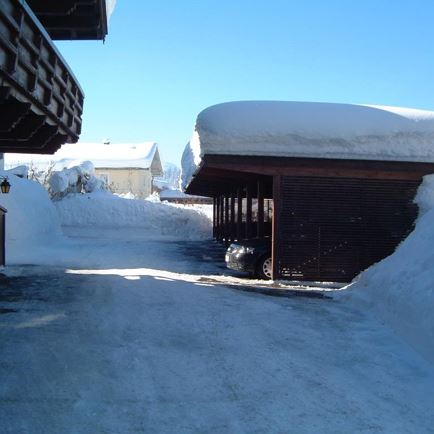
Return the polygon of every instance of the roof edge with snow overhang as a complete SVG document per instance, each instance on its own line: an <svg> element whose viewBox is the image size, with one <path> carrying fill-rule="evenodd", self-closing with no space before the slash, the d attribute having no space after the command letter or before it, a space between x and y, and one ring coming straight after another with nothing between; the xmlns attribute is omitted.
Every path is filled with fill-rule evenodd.
<svg viewBox="0 0 434 434"><path fill-rule="evenodd" d="M144 142L135 144L115 144L85 143L69 144L63 145L54 155L20 154L5 154L5 164L9 167L22 164L33 164L37 166L54 162L56 166L69 167L79 164L84 161L91 161L96 169L100 168L111 169L151 169L154 162L161 166L157 142Z"/></svg>
<svg viewBox="0 0 434 434"><path fill-rule="evenodd" d="M199 168L203 155L212 155L262 156L390 161L425 162L434 162L434 111L384 106L329 103L270 101L241 101L219 104L208 108L199 113L192 138L185 148L182 160L183 175L182 180L185 189Z"/></svg>

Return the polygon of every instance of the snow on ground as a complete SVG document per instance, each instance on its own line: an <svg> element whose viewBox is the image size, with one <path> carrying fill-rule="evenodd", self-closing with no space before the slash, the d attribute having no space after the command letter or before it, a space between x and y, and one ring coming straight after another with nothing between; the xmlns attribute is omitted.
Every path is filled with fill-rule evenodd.
<svg viewBox="0 0 434 434"><path fill-rule="evenodd" d="M95 234L101 234L97 230L121 229L134 234L137 239L149 241L163 239L169 240L202 239L211 238L211 221L205 213L191 209L170 206L166 204L140 200L125 199L104 191L86 194L73 194L53 203L49 198L46 190L36 182L20 178L2 171L0 175L8 175L11 185L10 194L0 195L0 204L8 210L6 218L7 225L6 254L6 262L11 265L24 264L42 264L51 265L84 264L84 258L91 264L101 264L104 256L99 245L93 249L82 245L82 240L65 236L63 232L68 232L68 226L73 226L82 232L87 240Z"/></svg>
<svg viewBox="0 0 434 434"><path fill-rule="evenodd" d="M199 113L192 138L184 151L182 159L182 186L186 187L197 169L203 155L208 154L276 156L295 157L406 161L434 161L434 112L422 110L382 106L368 106L349 104L272 101L241 101L219 104L208 108Z"/></svg>
<svg viewBox="0 0 434 434"><path fill-rule="evenodd" d="M416 197L420 212L416 228L399 247L395 253L367 270L350 286L352 300L358 306L362 305L372 308L381 320L388 322L402 336L421 353L434 363L434 224L434 174L425 177Z"/></svg>
<svg viewBox="0 0 434 434"><path fill-rule="evenodd" d="M58 241L46 258L51 266L11 266L0 279L0 340L1 344L0 431L7 433L57 434L62 433L223 433L228 434L253 433L431 433L434 425L434 366L413 350L416 331L428 340L432 305L432 246L433 178L428 178L417 199L423 210L415 232L392 257L367 271L346 297L312 298L305 292L277 297L243 291L248 285L222 267L222 247L209 241L203 242L200 226L203 216L180 207L121 198L105 194L77 195L52 205L37 184L11 177L11 196L0 195L1 204L10 209L9 220L18 219L13 232L28 231L29 222L20 213L27 213L36 224L43 213L48 221L29 238L28 254L40 248L41 239ZM382 320L387 317L400 319L412 333L396 335ZM376 304L380 322L365 307ZM197 235L200 240L187 240L181 229ZM65 236L59 233L59 215L62 223ZM250 290L260 284L252 281Z"/></svg>
<svg viewBox="0 0 434 434"><path fill-rule="evenodd" d="M0 195L0 205L7 209L6 220L6 260L8 264L41 262L48 263L57 256L61 250L68 249L70 242L63 236L58 216L55 208L48 196L47 191L36 182L26 180L6 172L0 172L2 176L7 175L11 184L10 193Z"/></svg>
<svg viewBox="0 0 434 434"><path fill-rule="evenodd" d="M89 269L87 258L81 258L85 268L66 269L45 267L28 267L1 281L0 318L1 363L0 416L3 433L59 434L110 433L196 434L211 433L239 434L324 433L430 433L434 424L434 369L387 328L361 309L342 300L290 297L272 297L233 290L224 283L209 279L209 274L219 274L217 263L206 258L212 254L205 243L188 241L176 242L138 240L133 231L108 230L89 234L88 247L107 254L104 269ZM70 236L84 240L82 233L70 228ZM118 255L116 267L114 261L113 249Z"/></svg>
<svg viewBox="0 0 434 434"><path fill-rule="evenodd" d="M191 239L210 238L212 234L211 229L211 223L208 217L192 209L171 207L165 204L148 201L121 198L115 195L105 192L96 192L88 194L70 196L54 204L59 214L62 226L73 226L107 228L135 228L139 231L146 231L150 238L157 238L165 235L178 239Z"/></svg>

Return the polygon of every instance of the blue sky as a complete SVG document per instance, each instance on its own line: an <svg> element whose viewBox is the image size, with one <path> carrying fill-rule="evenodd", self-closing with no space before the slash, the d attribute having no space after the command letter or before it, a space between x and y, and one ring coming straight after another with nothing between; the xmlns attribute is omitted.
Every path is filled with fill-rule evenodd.
<svg viewBox="0 0 434 434"><path fill-rule="evenodd" d="M184 147L191 136L197 114L206 107L220 102L242 100L283 100L367 103L434 109L434 1L370 0L357 1L243 0L172 0L168 1L118 0L112 17L106 42L76 41L56 43L72 68L86 94L81 141L98 141L108 137L113 142L158 141L163 160L178 163Z"/></svg>

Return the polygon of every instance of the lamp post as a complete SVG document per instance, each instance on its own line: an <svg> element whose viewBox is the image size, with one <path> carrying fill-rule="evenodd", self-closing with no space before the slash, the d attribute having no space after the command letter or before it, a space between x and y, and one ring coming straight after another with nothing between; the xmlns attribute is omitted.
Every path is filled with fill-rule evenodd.
<svg viewBox="0 0 434 434"><path fill-rule="evenodd" d="M0 179L4 180L0 183L0 187L1 193L5 194L9 193L11 185L10 184L7 177L0 176Z"/></svg>

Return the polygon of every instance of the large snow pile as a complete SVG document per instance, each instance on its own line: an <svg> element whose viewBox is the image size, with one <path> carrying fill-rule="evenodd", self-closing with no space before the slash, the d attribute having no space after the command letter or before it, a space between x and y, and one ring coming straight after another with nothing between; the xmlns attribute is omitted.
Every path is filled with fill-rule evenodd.
<svg viewBox="0 0 434 434"><path fill-rule="evenodd" d="M192 209L171 207L165 204L147 201L121 198L108 192L93 192L95 193L70 195L55 204L63 226L73 226L107 228L136 228L142 232L146 230L150 238L157 238L161 235L179 239L199 239L211 237L211 221L206 215Z"/></svg>
<svg viewBox="0 0 434 434"><path fill-rule="evenodd" d="M62 235L59 218L55 208L49 198L46 190L36 182L18 177L8 172L0 172L1 176L8 176L11 187L9 194L0 194L0 205L7 209L6 222L6 250L8 263L21 263L29 261L32 257L45 254L40 250L41 246L64 244L65 240Z"/></svg>
<svg viewBox="0 0 434 434"><path fill-rule="evenodd" d="M207 108L198 115L193 136L183 155L183 186L186 186L199 165L202 156L206 154L277 156L315 158L337 158L402 161L434 161L434 112L421 110L382 106L370 106L347 104L300 102L259 101L244 101L220 104Z"/></svg>
<svg viewBox="0 0 434 434"><path fill-rule="evenodd" d="M6 222L6 261L8 265L25 264L68 265L78 262L76 257L89 255L80 246L80 241L64 237L61 225L85 228L98 235L100 229L115 228L120 234L123 229L137 231L142 238L178 240L211 238L211 221L206 213L192 209L174 207L165 204L139 200L124 199L105 191L101 191L88 194L72 194L56 202L51 201L46 190L38 182L20 178L7 171L0 171L0 176L8 176L11 187L9 194L0 194L0 205L7 209Z"/></svg>
<svg viewBox="0 0 434 434"><path fill-rule="evenodd" d="M395 253L362 273L356 281L348 287L352 289L349 296L358 306L362 302L365 306L373 309L381 319L389 323L403 337L430 360L434 362L434 223L434 174L425 177L416 197L420 212L415 229L398 248Z"/></svg>

